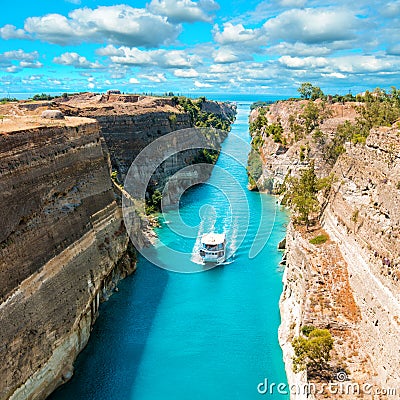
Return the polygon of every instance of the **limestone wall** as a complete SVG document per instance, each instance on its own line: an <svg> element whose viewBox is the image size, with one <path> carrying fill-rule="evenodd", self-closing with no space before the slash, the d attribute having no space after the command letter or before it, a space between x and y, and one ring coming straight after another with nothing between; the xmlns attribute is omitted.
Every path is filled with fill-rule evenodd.
<svg viewBox="0 0 400 400"><path fill-rule="evenodd" d="M132 271L135 263L125 256L128 240L123 224L121 212L115 201L109 171L109 162L102 148L98 125L94 120L80 120L79 124L65 124L23 129L0 135L0 185L2 193L0 239L0 345L2 360L0 367L0 399L42 399L57 386L71 377L73 361L86 343L102 297L118 277Z"/></svg>

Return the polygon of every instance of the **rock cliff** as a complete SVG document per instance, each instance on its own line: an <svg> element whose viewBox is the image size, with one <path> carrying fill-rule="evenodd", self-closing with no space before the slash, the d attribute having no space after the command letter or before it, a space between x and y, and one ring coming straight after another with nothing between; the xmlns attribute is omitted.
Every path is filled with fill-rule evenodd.
<svg viewBox="0 0 400 400"><path fill-rule="evenodd" d="M15 122L19 128L0 134L0 183L2 190L0 244L0 344L2 359L0 370L0 399L43 399L56 387L71 376L73 361L87 342L101 299L116 278L133 270L134 263L127 254L128 239L123 224L121 212L114 198L107 156L103 151L98 126L95 121L81 118L69 118L65 121L43 125L42 119L31 117L20 117Z"/></svg>
<svg viewBox="0 0 400 400"><path fill-rule="evenodd" d="M400 354L396 345L400 330L400 297L398 263L400 210L399 205L400 157L397 125L372 129L365 144L346 144L346 150L332 166L325 160L315 139L310 135L295 139L293 135L293 122L304 123L299 116L307 102L279 102L270 107L266 115L268 123L281 123L286 144L276 143L271 137L262 133L264 141L260 150L263 160L263 174L261 180L273 180L275 188L282 184L286 176L299 174L308 164L308 159L314 159L318 176L325 176L331 172L335 177L331 190L320 200L322 204L319 226L309 231L291 223L288 228L286 239L284 287L280 303L282 321L279 333L280 342L283 350L289 384L307 384L307 373L294 374L292 370L292 339L300 334L300 328L306 324L330 330L335 340L335 346L332 355L332 380L337 382L335 371L346 371L350 383L357 383L363 392L363 384L372 384L372 391L395 386L399 381ZM338 125L346 120L354 121L357 116L357 106L353 103L328 105L329 111L319 127L327 137L333 137ZM324 394L316 393L314 398L354 398L354 394L336 394L325 392ZM311 244L310 240L319 235L323 235L329 239L322 244ZM311 396L292 394L292 398L305 399ZM258 111L252 111L251 120L257 119ZM368 393L361 393L360 398L370 398ZM306 153L302 160L299 154L303 151Z"/></svg>
<svg viewBox="0 0 400 400"><path fill-rule="evenodd" d="M180 108L170 99L123 95L97 95L90 93L50 102L20 102L0 106L0 112L3 117L0 129L0 184L2 195L0 241L0 347L2 358L0 369L0 399L43 399L59 385L71 378L75 358L88 341L91 328L97 317L100 302L107 299L119 280L136 269L135 250L129 241L124 225L120 201L121 189L111 181L112 170L117 171L121 182L131 163L139 152L155 139L173 130L192 127L194 122L189 114ZM154 178L163 186L169 176L194 162L199 150L186 154L179 154L161 166ZM43 112L49 109L62 111L60 119L42 118L56 113ZM134 222L134 227L139 233L148 227L139 220ZM226 112L224 104L220 106L221 115Z"/></svg>

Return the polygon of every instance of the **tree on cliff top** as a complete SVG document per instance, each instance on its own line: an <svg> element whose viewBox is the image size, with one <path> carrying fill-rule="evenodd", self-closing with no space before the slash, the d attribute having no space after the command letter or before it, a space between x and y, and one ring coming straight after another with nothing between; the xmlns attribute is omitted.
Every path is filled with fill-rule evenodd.
<svg viewBox="0 0 400 400"><path fill-rule="evenodd" d="M297 90L300 94L302 99L308 99L315 100L319 98L323 99L325 96L322 90L317 86L313 86L310 82L306 82L301 84L301 85Z"/></svg>

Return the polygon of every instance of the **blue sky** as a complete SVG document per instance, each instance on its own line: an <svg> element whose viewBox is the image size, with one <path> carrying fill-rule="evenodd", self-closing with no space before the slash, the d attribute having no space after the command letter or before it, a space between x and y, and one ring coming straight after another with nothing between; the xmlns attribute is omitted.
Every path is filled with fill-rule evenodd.
<svg viewBox="0 0 400 400"><path fill-rule="evenodd" d="M377 87L400 86L400 1L357 1L273 0L265 1L243 0L129 0L118 2L114 0L14 0L0 15L0 93L99 91L117 88L126 92L161 92L170 91L187 94L192 92L294 95L301 82L309 81L330 93L346 93L350 90L354 93Z"/></svg>

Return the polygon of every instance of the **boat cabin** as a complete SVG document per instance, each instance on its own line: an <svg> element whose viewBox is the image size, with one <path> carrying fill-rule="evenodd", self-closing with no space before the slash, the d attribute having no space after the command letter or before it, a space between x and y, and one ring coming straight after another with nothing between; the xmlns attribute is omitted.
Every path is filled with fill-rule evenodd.
<svg viewBox="0 0 400 400"><path fill-rule="evenodd" d="M225 256L226 238L224 233L220 234L215 233L211 232L202 236L201 241L200 255L205 262L214 262L219 263L225 261Z"/></svg>

